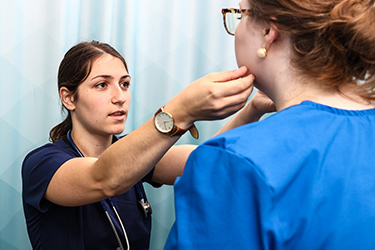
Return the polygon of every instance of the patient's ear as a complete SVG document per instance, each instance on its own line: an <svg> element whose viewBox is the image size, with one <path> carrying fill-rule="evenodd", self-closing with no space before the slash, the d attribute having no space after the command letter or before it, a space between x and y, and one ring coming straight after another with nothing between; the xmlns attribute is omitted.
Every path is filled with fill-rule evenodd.
<svg viewBox="0 0 375 250"><path fill-rule="evenodd" d="M59 91L61 101L65 108L71 111L75 110L75 106L74 99L72 92L67 89L66 87L61 87Z"/></svg>
<svg viewBox="0 0 375 250"><path fill-rule="evenodd" d="M276 41L280 34L276 27L274 25L270 25L272 26L266 28L264 31L264 36L266 43L266 49L268 50L275 41Z"/></svg>

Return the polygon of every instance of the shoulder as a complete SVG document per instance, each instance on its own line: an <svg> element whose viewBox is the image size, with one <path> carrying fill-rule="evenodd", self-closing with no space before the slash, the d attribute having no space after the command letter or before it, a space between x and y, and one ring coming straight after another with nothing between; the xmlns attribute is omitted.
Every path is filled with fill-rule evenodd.
<svg viewBox="0 0 375 250"><path fill-rule="evenodd" d="M348 135L352 135L354 130L364 133L371 130L375 121L375 110L365 111L360 112L356 111L341 110L307 101L281 111L262 121L242 126L217 136L206 142L195 150L203 152L208 147L212 148L210 151L211 159L213 154L220 155L226 155L236 160L240 158L250 163L257 173L264 177L276 187L291 176L298 174L301 166L308 164L313 165L324 159L328 148L332 148L332 142L335 141L337 150L343 145L347 145ZM370 112L374 122L368 122L359 119L364 119L369 120ZM333 150L328 151L333 154ZM219 161L216 165L221 164Z"/></svg>
<svg viewBox="0 0 375 250"><path fill-rule="evenodd" d="M27 154L26 158L36 155L38 155L46 153L50 151L54 151L56 152L61 151L65 151L65 147L66 148L70 147L65 143L63 139L53 143L47 143L41 146L34 149Z"/></svg>
<svg viewBox="0 0 375 250"><path fill-rule="evenodd" d="M62 139L60 139L60 140L54 143L48 143L33 150L26 155L25 160L26 161L32 160L33 159L37 159L41 157L52 155L53 155L57 156L54 154L61 155L65 155L74 156L75 154L73 149Z"/></svg>
<svg viewBox="0 0 375 250"><path fill-rule="evenodd" d="M76 156L74 150L62 139L54 143L48 143L33 150L27 154L23 162L22 171L23 174L33 170L36 166L47 165L51 167L58 167L62 165L66 161Z"/></svg>
<svg viewBox="0 0 375 250"><path fill-rule="evenodd" d="M248 155L258 155L261 157L269 157L269 152L280 152L281 148L295 147L297 144L310 139L316 139L316 134L325 129L327 124L331 124L333 120L337 121L339 119L333 119L336 114L327 108L311 102L304 102L301 104L292 106L272 115L264 120L239 127L231 130L219 135L204 143L203 145L219 147L227 151L233 152L239 155L247 156Z"/></svg>
<svg viewBox="0 0 375 250"><path fill-rule="evenodd" d="M218 165L238 165L240 161L242 165L246 165L245 170L250 167L257 175L262 176L270 181L274 179L278 180L280 172L285 172L285 176L294 172L294 168L298 168L298 163L311 154L313 148L318 147L321 143L321 137L316 135L322 131L326 130L329 120L330 113L316 109L313 105L306 104L294 106L279 112L264 120L236 128L219 135L205 142L194 151L189 159L195 157L199 163L203 158L216 159L215 165L215 172ZM217 160L224 157L225 159Z"/></svg>
<svg viewBox="0 0 375 250"><path fill-rule="evenodd" d="M275 145L276 142L285 141L286 138L291 138L291 135L299 133L300 124L302 120L300 115L304 113L299 106L295 106L276 113L264 120L241 126L221 134L207 141L203 145L217 147L233 153L241 154L243 148L254 150L256 150L260 147L267 147Z"/></svg>
<svg viewBox="0 0 375 250"><path fill-rule="evenodd" d="M44 194L48 186L50 181L55 173L61 166L65 162L72 158L76 157L74 150L62 139L54 143L49 143L35 149L28 154L23 161L22 170L22 192L25 208L25 212L29 217L33 210L29 210L30 206L35 208L40 211L46 211L49 207L50 203L44 203L42 202Z"/></svg>

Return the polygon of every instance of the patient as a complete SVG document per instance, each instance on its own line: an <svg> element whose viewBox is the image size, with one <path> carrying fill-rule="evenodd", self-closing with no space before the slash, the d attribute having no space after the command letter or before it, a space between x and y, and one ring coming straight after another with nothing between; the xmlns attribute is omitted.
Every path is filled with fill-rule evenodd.
<svg viewBox="0 0 375 250"><path fill-rule="evenodd" d="M375 249L375 79L375 8L373 0L241 0L239 9L223 9L225 26L229 34L235 35L236 58L239 66L247 66L256 78L254 85L272 99L278 110L276 114L262 121L242 126L217 136L198 147L189 157L184 173L175 183L175 196L176 220L166 244L167 249Z"/></svg>

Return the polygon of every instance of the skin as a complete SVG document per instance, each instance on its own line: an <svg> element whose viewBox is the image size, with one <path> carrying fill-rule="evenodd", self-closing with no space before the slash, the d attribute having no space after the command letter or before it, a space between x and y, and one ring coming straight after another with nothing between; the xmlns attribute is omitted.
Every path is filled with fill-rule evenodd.
<svg viewBox="0 0 375 250"><path fill-rule="evenodd" d="M85 156L99 157L103 151L111 145L112 139L109 135L121 133L124 130L131 99L129 88L130 84L130 77L121 60L110 55L106 54L95 61L91 72L87 79L78 87L78 100L75 100L66 88L61 88L60 93L63 97L64 106L71 110L73 123L72 137L78 147ZM93 147L83 147L88 144Z"/></svg>
<svg viewBox="0 0 375 250"><path fill-rule="evenodd" d="M253 85L264 92L275 104L278 111L282 110L293 105L299 104L303 101L308 100L336 108L352 110L362 110L374 108L374 103L370 103L358 96L350 86L344 87L339 92L335 89L322 88L320 82L316 79L307 77L298 73L291 65L290 60L292 52L292 47L288 36L279 31L276 25L263 22L255 21L249 16L244 15L241 20L237 28L235 35L235 46L237 62L239 66L246 66L252 74L256 75L256 80ZM259 58L256 53L258 49L263 47L267 49L267 57L263 58ZM241 9L250 9L251 7L247 0L242 0L239 4ZM344 82L343 86L346 86Z"/></svg>
<svg viewBox="0 0 375 250"><path fill-rule="evenodd" d="M75 143L85 157L74 158L64 163L56 172L50 182L45 194L46 199L56 204L64 206L77 206L92 203L125 192L141 179L156 165L153 180L159 183L172 184L177 176L181 175L187 158L195 146L189 145L171 147L180 138L177 136L171 137L156 130L152 118L144 124L114 144L111 144L113 134L118 134L123 131L128 113L130 101L130 95L128 87L130 79L124 66L120 60L109 55L105 54L94 61L90 75L78 88L78 98L74 99L73 95L64 87L60 89L60 96L64 106L71 112L73 125L72 136ZM176 123L180 128L188 129L196 120L211 120L224 118L234 113L245 106L247 100L252 91L254 76L247 73L247 69L243 67L237 70L210 74L192 83L168 102L163 109L173 115ZM250 119L243 119L248 111L256 117L260 117L261 109L254 108L254 101L250 101L242 111L242 118L232 120L232 124L221 130L221 132L242 124Z"/></svg>

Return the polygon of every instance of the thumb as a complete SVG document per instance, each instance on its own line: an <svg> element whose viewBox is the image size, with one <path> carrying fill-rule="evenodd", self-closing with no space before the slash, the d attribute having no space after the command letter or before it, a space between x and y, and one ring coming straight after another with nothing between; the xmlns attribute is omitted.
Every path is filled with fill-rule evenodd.
<svg viewBox="0 0 375 250"><path fill-rule="evenodd" d="M239 78L244 77L248 71L247 67L243 66L238 69L229 71L225 71L211 74L212 80L212 81L217 82L225 82L235 80Z"/></svg>

